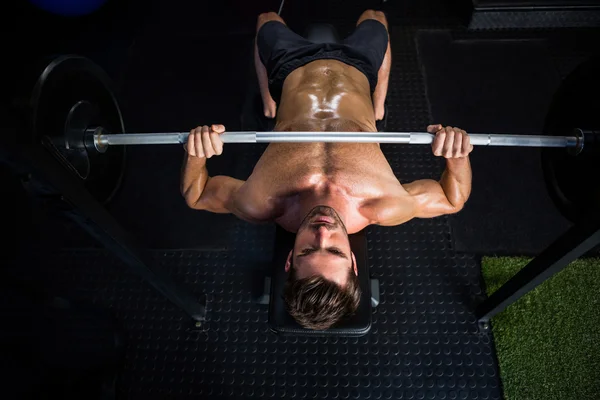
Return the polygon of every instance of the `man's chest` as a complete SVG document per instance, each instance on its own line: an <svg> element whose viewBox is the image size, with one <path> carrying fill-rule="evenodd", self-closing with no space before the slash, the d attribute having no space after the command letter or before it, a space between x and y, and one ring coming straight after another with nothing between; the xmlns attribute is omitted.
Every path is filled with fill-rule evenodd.
<svg viewBox="0 0 600 400"><path fill-rule="evenodd" d="M399 183L377 143L276 143L270 145L265 151L255 168L251 177L262 180L276 193L285 194L315 187L342 187L356 197L366 196L370 197L392 186L399 186Z"/></svg>
<svg viewBox="0 0 600 400"><path fill-rule="evenodd" d="M350 228L357 231L372 222L372 214L376 213L374 206L377 200L406 193L395 176L377 144L350 144L336 145L320 143L309 144L288 144L270 145L260 159L246 183L254 194L253 198L262 198L264 205L272 208L277 222L290 231L296 230L303 218L307 207L313 207L317 205L329 205L345 213Z"/></svg>

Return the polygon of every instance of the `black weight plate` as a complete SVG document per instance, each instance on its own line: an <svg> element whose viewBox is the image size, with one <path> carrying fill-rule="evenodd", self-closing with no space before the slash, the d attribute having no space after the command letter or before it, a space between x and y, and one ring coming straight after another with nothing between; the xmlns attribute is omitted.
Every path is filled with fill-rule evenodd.
<svg viewBox="0 0 600 400"><path fill-rule="evenodd" d="M33 139L41 141L48 147L49 142L54 143L49 147L55 147L53 153L71 173L81 180L89 192L100 202L105 203L111 199L121 183L125 161L125 148L121 146L110 147L105 153L101 154L94 151L87 151L82 147L65 152L64 145L74 133L67 131L71 128L67 123L70 111L78 102L88 102L94 111L83 116L83 124L91 127L102 126L111 133L119 133L124 132L122 116L108 77L101 68L88 59L80 56L67 55L53 59L45 68L38 79L31 98ZM86 156L89 163L89 169L85 166ZM82 122L79 117L76 122L81 126Z"/></svg>
<svg viewBox="0 0 600 400"><path fill-rule="evenodd" d="M562 214L573 222L577 222L597 214L600 210L600 148L596 145L586 144L582 153L576 156L571 155L563 149L545 148L542 152L542 159L545 178L549 194ZM600 57L589 58L564 79L554 97L547 116L544 130L546 135L570 135L574 128L599 131L600 126Z"/></svg>

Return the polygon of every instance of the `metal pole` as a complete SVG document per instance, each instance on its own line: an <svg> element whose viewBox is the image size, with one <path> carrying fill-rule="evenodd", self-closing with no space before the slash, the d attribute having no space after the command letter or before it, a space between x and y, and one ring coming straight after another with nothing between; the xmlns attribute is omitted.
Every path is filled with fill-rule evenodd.
<svg viewBox="0 0 600 400"><path fill-rule="evenodd" d="M294 143L317 142L342 143L390 143L413 144L431 144L434 138L433 134L418 132L274 132L226 132L220 136L224 143ZM574 136L513 135L509 134L476 134L469 134L472 145L483 146L508 146L531 147L577 147L582 139ZM94 135L94 143L97 148L104 148L110 145L137 145L160 144L184 144L187 140L189 132L176 132L172 133L145 133L123 134L100 134Z"/></svg>
<svg viewBox="0 0 600 400"><path fill-rule="evenodd" d="M117 256L127 266L135 273L142 277L152 286L177 306L195 322L195 327L201 327L206 320L207 308L207 295L195 295L188 289L173 281L169 274L157 264L144 248L131 236L97 200L93 198L80 181L76 179L74 174L68 173L45 148L40 145L33 145L26 148L10 145L6 145L6 154L0 145L0 161L6 161L21 173L26 174L32 173L32 182L40 182L44 187L51 187L62 195L63 199L75 209L62 210L66 215L71 218Z"/></svg>
<svg viewBox="0 0 600 400"><path fill-rule="evenodd" d="M584 255L600 243L600 220L592 215L581 224L575 225L544 250L487 299L477 306L475 313L481 330L489 330L489 319L500 312L553 275L561 270L574 260Z"/></svg>

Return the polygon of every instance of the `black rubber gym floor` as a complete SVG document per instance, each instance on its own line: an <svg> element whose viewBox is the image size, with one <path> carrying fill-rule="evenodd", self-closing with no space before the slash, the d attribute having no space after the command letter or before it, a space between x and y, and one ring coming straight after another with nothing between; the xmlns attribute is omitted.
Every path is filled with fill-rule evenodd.
<svg viewBox="0 0 600 400"><path fill-rule="evenodd" d="M479 258L469 252L456 252L450 218L415 220L398 227L368 227L368 257L372 276L381 282L381 304L374 310L372 331L363 338L326 338L280 337L268 331L266 307L253 302L270 266L275 227L251 225L228 216L218 216L187 210L177 191L182 149L173 148L132 148L125 185L111 208L127 228L146 242L154 259L178 281L198 295L207 294L209 301L208 322L202 330L195 329L184 315L107 251L96 247L75 228L59 229L54 218L32 222L32 228L40 231L42 247L23 246L25 250L5 264L10 280L80 304L111 312L125 350L115 387L118 398L187 398L220 399L264 398L293 399L501 399L502 395L492 335L479 333L473 312L475 304L483 298ZM184 20L160 26L147 23L127 52L120 69L114 59L128 129L146 131L187 129L196 124L220 121L233 130L240 126L252 39L251 31L209 36L192 33L190 11L175 2ZM420 131L433 120L424 71L417 49L417 34L425 28L459 28L453 15L444 19L439 8L430 19L417 2L391 3L393 65L388 96L388 131ZM423 178L439 178L444 162L432 156L429 147L382 145L383 150L401 183ZM209 170L242 178L248 177L265 146L240 145L228 148L221 159L209 165ZM333 13L342 30L352 26L358 6ZM413 22L397 10L419 9ZM42 386L30 385L17 388L14 393L30 393ZM300 28L305 22L284 13L291 25ZM463 220L477 229L479 214ZM55 379L70 376L70 368L63 366ZM212 57L220 57L221 64L205 62ZM10 298L3 297L2 305L10 304ZM54 366L58 361L52 358L46 365ZM57 386L44 386L47 394ZM164 13L154 18L164 22Z"/></svg>

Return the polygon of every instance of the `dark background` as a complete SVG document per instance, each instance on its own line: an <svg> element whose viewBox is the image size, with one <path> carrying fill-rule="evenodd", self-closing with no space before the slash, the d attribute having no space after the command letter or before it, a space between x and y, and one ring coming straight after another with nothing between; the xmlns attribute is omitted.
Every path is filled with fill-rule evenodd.
<svg viewBox="0 0 600 400"><path fill-rule="evenodd" d="M268 331L266 308L253 304L254 283L270 271L274 226L253 226L229 216L188 210L179 193L179 174L184 151L178 146L129 147L123 186L107 208L143 245L160 266L195 295L208 294L210 303L206 332L191 329L185 316L76 225L42 205L24 191L21 179L3 167L1 220L3 231L1 293L3 360L3 386L11 398L42 398L40 393L89 398L115 393L121 398L195 397L200 398L501 398L492 334L479 334L472 309L483 293L479 265L480 255L536 255L570 225L551 203L543 183L538 149L475 149L472 158L474 175L473 194L461 214L429 220L415 220L398 227L367 229L370 273L381 280L381 305L374 311L372 333L361 339L321 339L281 338ZM200 124L223 123L231 130L250 129L262 120L253 113L256 93L251 53L257 14L279 9L279 1L109 1L93 15L76 18L59 17L39 10L24 1L6 1L0 14L3 53L2 100L6 106L18 91L31 66L53 54L82 54L100 65L115 82L127 132L182 131ZM549 29L466 30L472 8L468 1L309 1L287 0L282 17L300 34L310 22L332 22L343 35L350 32L362 10L384 8L390 22L393 64L388 95L388 131L422 131L427 124L437 122L461 127L471 132L540 133L549 103L562 78L597 49L600 37L597 29ZM401 182L439 177L445 164L425 146L383 145L383 151ZM224 154L209 161L209 172L247 179L265 146L227 146Z"/></svg>

